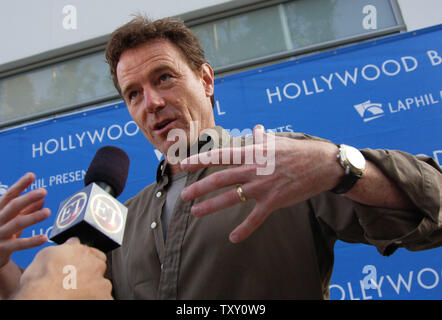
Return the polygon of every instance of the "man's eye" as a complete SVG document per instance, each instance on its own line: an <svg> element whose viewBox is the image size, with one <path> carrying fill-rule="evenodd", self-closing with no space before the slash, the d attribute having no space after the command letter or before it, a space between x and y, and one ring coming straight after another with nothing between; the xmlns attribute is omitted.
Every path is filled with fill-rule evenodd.
<svg viewBox="0 0 442 320"><path fill-rule="evenodd" d="M164 74L160 76L160 79L159 77L160 82L164 82L170 79L171 77L171 75L169 74Z"/></svg>
<svg viewBox="0 0 442 320"><path fill-rule="evenodd" d="M138 92L136 91L131 91L128 96L128 97L130 101L137 97L138 96Z"/></svg>

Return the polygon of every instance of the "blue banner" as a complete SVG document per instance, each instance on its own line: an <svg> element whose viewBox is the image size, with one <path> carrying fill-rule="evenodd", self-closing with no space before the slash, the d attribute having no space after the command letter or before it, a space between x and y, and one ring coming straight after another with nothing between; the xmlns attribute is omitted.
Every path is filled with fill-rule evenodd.
<svg viewBox="0 0 442 320"><path fill-rule="evenodd" d="M345 143L359 147L397 149L416 154L427 154L442 164L442 147L440 138L442 131L442 25L397 35L302 58L217 79L215 89L216 104L214 108L216 123L235 133L245 134L258 122L274 132L291 131L303 132L331 140L336 143ZM38 178L28 191L44 186L48 191L45 205L51 209L52 215L48 220L24 231L23 236L50 234L55 214L61 201L82 187L84 175L97 149L104 145L121 146L129 155L131 163L127 186L119 200L125 201L154 180L156 167L162 155L150 145L130 117L122 101L91 110L12 129L0 133L1 158L0 195L26 172L33 171ZM338 242L335 248L335 266L330 288L331 299L442 299L442 248L419 252L409 252L401 248L389 258L378 254L375 248L366 245ZM31 261L39 248L13 253L13 260L25 268Z"/></svg>

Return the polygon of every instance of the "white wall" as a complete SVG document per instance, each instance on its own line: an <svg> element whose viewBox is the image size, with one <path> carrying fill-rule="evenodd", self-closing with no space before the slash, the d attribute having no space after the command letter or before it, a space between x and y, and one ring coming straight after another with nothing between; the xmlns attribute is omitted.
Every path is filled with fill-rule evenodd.
<svg viewBox="0 0 442 320"><path fill-rule="evenodd" d="M442 23L442 0L398 0L399 5L408 31L410 31L427 27L440 24Z"/></svg>
<svg viewBox="0 0 442 320"><path fill-rule="evenodd" d="M0 53L0 65L76 43L106 35L122 24L130 20L130 15L137 12L147 13L150 17L155 18L180 15L189 12L224 3L231 2L231 0L12 0L0 0L0 38L2 42ZM73 12L63 13L63 8L67 5L75 6L77 18L77 29L66 30L62 21Z"/></svg>

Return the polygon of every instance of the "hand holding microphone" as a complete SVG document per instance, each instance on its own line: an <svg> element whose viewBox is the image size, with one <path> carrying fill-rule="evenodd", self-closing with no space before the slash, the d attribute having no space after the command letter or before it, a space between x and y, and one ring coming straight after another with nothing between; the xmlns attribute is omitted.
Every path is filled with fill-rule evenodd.
<svg viewBox="0 0 442 320"><path fill-rule="evenodd" d="M77 238L70 238L63 245L46 247L37 254L32 262L25 271L21 277L18 289L12 298L18 300L26 300L39 299L37 300L91 299L107 300L112 299L111 293L112 287L110 281L103 276L106 269L106 255L102 252L96 249L81 244Z"/></svg>
<svg viewBox="0 0 442 320"><path fill-rule="evenodd" d="M129 160L125 152L117 147L108 146L99 148L86 173L85 182L86 187L61 203L50 239L61 245L48 247L39 252L32 263L22 275L16 265L9 259L12 252L40 245L47 241L45 235L28 238L19 238L22 229L47 218L50 209L42 209L46 190L34 190L20 197L20 193L36 179L34 174L26 174L0 198L0 242L2 249L0 253L0 297L9 297L13 292L16 299L111 299L111 283L103 277L106 267L106 257L104 253L121 245L125 224L127 209L115 199L124 189L128 174ZM77 281L76 289L68 290L63 287L63 281L67 275L62 272L66 266L74 268ZM85 244L90 246L81 245L80 241Z"/></svg>
<svg viewBox="0 0 442 320"><path fill-rule="evenodd" d="M61 245L48 247L40 251L20 279L19 288L13 299L112 299L111 293L112 287L111 282L103 277L106 267L106 255L102 252L107 252L121 245L127 213L127 209L114 198L122 193L127 179L129 164L129 158L123 150L112 146L106 146L99 149L95 155L87 171L84 183L86 187L62 202L58 211L51 236L51 240Z"/></svg>
<svg viewBox="0 0 442 320"><path fill-rule="evenodd" d="M99 149L95 155L87 171L84 182L86 187L61 203L50 238L54 242L60 244L72 237L78 237L82 243L97 248L105 253L120 246L122 242L127 212L126 208L114 198L121 194L126 184L129 166L129 159L127 155L122 149L112 146L106 146Z"/></svg>

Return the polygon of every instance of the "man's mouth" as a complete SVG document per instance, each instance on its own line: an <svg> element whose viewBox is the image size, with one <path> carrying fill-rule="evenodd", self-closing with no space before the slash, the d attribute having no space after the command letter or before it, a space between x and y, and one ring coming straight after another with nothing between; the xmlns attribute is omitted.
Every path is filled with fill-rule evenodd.
<svg viewBox="0 0 442 320"><path fill-rule="evenodd" d="M176 119L169 119L162 121L158 123L154 126L154 130L155 132L160 134L164 131L168 129L169 125L173 123Z"/></svg>

